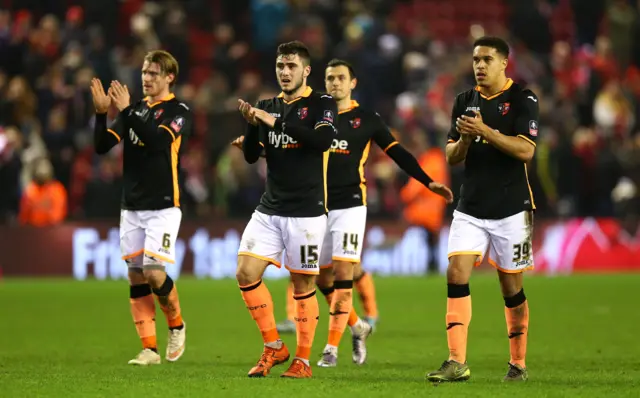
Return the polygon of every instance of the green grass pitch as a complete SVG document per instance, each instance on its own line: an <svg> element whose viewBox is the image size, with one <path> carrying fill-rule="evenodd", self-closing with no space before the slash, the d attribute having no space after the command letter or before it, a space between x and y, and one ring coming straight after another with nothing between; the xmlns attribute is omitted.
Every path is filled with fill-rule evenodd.
<svg viewBox="0 0 640 398"><path fill-rule="evenodd" d="M377 332L369 339L369 362L360 368L351 363L349 331L345 335L340 350L339 367L331 369L314 368L313 380L286 380L279 377L286 367L278 366L267 379L249 379L245 375L261 353L261 336L244 306L234 280L217 281L182 278L177 283L188 328L187 349L181 361L148 368L133 367L126 364L140 349L128 307L128 289L126 281L86 282L59 280L6 279L0 282L1 319L0 366L0 397L66 396L71 397L253 397L257 396L302 397L362 396L367 397L636 397L640 396L640 314L638 310L640 275L588 275L551 278L536 276L526 278L525 288L530 304L531 318L527 361L530 377L528 383L506 384L501 381L507 369L508 345L502 300L495 274L475 274L471 283L473 307L468 354L472 374L470 382L434 386L424 381L424 372L436 369L447 356L444 316L446 299L446 284L443 278L376 278L381 320ZM327 305L319 294L322 315L315 340L312 363L318 360L327 336ZM284 316L285 281L266 281L275 301L278 321ZM163 355L166 338L166 321L158 309L159 345ZM285 335L282 339L295 351L295 336Z"/></svg>

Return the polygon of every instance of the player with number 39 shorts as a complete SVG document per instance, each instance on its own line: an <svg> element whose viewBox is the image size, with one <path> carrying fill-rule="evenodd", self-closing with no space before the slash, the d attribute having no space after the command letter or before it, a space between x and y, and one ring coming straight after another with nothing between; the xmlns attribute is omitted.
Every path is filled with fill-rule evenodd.
<svg viewBox="0 0 640 398"><path fill-rule="evenodd" d="M471 319L471 298L469 281L473 268L487 256L486 260L497 269L505 306L505 314L510 350L509 369L504 381L524 381L528 376L525 361L529 321L529 309L523 286L523 271L533 268L532 240L534 200L528 179L527 164L534 156L538 131L538 98L532 91L513 82L505 73L509 60L509 45L498 37L483 37L474 42L472 62L477 84L474 88L459 94L454 103L446 153L448 164L464 163L464 177L460 193L460 199L451 224L448 246L449 265L447 273L448 293L446 323L449 351L449 357L439 369L426 375L427 380L436 382L468 380L470 376L466 355L468 326Z"/></svg>

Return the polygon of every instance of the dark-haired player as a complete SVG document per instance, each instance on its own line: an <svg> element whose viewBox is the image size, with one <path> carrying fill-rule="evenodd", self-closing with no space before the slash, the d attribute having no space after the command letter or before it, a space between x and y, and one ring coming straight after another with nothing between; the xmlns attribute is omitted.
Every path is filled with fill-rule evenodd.
<svg viewBox="0 0 640 398"><path fill-rule="evenodd" d="M321 270L318 285L323 292L333 292L330 301L329 337L318 366L332 367L337 365L338 347L347 324L351 326L353 338L352 360L357 364L365 363L366 355L365 338L371 330L371 325L359 320L352 305L352 293L354 270L360 262L366 224L367 204L367 194L364 170L372 144L379 146L401 169L449 202L454 198L449 188L433 180L423 171L418 162L393 136L389 129L377 113L362 108L350 97L357 84L356 74L350 64L342 60L334 59L328 63L325 73L325 88L338 103L338 134L333 140L328 170L328 224L320 258Z"/></svg>
<svg viewBox="0 0 640 398"><path fill-rule="evenodd" d="M534 93L515 83L504 74L508 63L509 47L503 39L492 37L482 37L475 42L473 48L473 67L477 86L458 95L453 106L452 121L446 152L447 162L452 165L465 161L465 171L460 200L451 225L448 247L449 264L447 273L448 293L446 323L449 351L449 357L438 370L427 374L427 379L434 382L467 380L470 376L466 355L468 326L471 319L471 301L469 281L474 265L479 264L484 256L488 254L488 262L497 269L505 305L505 312L510 349L509 371L503 380L512 381L526 380L528 376L525 364L529 317L528 305L523 288L523 271L533 268L532 239L534 200L528 180L526 163L533 158L538 134L538 99Z"/></svg>
<svg viewBox="0 0 640 398"><path fill-rule="evenodd" d="M312 376L309 360L319 313L315 284L322 252L322 245L327 225L326 206L327 202L326 179L328 151L337 132L334 124L337 113L336 103L331 96L316 93L305 83L311 71L309 51L301 42L290 42L278 46L275 72L282 91L277 97L260 101L253 107L240 99L240 110L249 125L242 145L246 162L255 163L263 151L267 162L267 179L265 192L243 234L238 254L237 280L247 307L262 333L264 344L263 354L256 365L249 372L250 377L265 377L274 365L286 362L289 358L289 351L280 339L276 327L272 298L262 279L265 268L271 264L279 266L282 252L286 252L286 267L291 272L296 303L297 351L290 367L282 377L307 378Z"/></svg>
<svg viewBox="0 0 640 398"><path fill-rule="evenodd" d="M352 304L352 290L355 270L363 271L359 265L366 224L367 202L366 181L364 177L364 169L372 143L376 144L408 174L451 202L454 197L448 187L432 180L421 168L418 162L392 135L388 128L377 113L361 108L357 102L351 99L351 94L358 83L352 66L345 61L334 59L328 63L325 73L325 88L338 103L338 133L332 141L328 169L328 223L319 260L321 269L317 284L326 297L330 308L329 334L322 358L317 365L323 367L333 367L337 365L338 347L347 324L351 327L353 339L352 361L360 366L365 362L367 354L365 342L373 327L359 318Z"/></svg>
<svg viewBox="0 0 640 398"><path fill-rule="evenodd" d="M166 274L165 266L175 261L175 245L181 221L179 172L180 164L180 153L191 130L191 112L185 104L176 99L171 90L178 76L178 63L168 51L151 51L145 56L142 68L142 82L145 99L131 105L128 89L116 81L112 82L107 95L99 79L92 79L91 88L96 114L94 137L95 152L105 154L120 141L124 141L123 192L120 231L120 244L123 258L129 266L130 298L131 310L137 331L144 349L128 364L139 365L153 365L162 362L157 350L155 319L156 308L153 297L155 295L170 327L165 359L176 362L185 351L186 328L182 319L179 298L173 280ZM112 103L120 112L115 122L107 129L107 111Z"/></svg>

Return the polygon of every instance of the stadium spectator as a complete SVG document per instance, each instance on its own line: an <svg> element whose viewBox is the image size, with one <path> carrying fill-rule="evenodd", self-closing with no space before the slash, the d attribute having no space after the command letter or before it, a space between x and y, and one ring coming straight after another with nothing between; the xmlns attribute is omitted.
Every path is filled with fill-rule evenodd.
<svg viewBox="0 0 640 398"><path fill-rule="evenodd" d="M0 222L6 222L11 223L16 217L19 210L20 194L21 190L20 181L20 174L22 163L20 154L22 147L22 137L19 131L14 127L10 127L0 132L0 187L2 187L2 195L0 195Z"/></svg>
<svg viewBox="0 0 640 398"><path fill-rule="evenodd" d="M67 192L63 185L58 181L54 179L52 163L47 159L43 157L35 163L33 181L26 188L21 198L19 220L21 224L41 227L55 225L61 223L65 218L67 214Z"/></svg>
<svg viewBox="0 0 640 398"><path fill-rule="evenodd" d="M470 83L469 42L483 34L497 34L508 38L514 53L509 75L533 88L540 99L541 132L538 153L530 168L531 184L537 196L539 217L605 215L615 209L607 191L619 181L598 182L589 176L602 175L616 161L625 176L632 173L628 155L640 130L640 4L637 0L543 1L519 1L489 0L476 12L456 12L465 5L464 1L426 2L421 0L377 1L366 7L361 0L329 1L222 1L218 0L97 2L85 0L54 2L6 0L0 14L0 129L17 128L20 145L0 155L0 177L12 179L18 172L21 179L16 191L2 191L0 201L5 222L16 197L31 182L34 160L45 156L53 162L54 173L69 193L69 216L74 219L98 215L85 207L99 182L113 171L110 181L117 181L119 170L97 160L91 150L92 111L87 98L88 79L96 76L107 82L115 78L129 86L135 99L141 97L139 64L148 48L162 47L177 54L184 78L175 89L194 109L194 134L185 157L185 218L207 215L247 217L265 180L262 162L238 170L227 147L241 127L234 107L238 96L252 101L275 95L271 55L278 42L292 38L305 40L317 56L312 65L321 65L326 58L343 57L355 64L361 83L354 96L363 106L377 110L397 133L400 142L412 143L416 134L443 148L453 96ZM364 172L369 178L370 217L401 218L404 206L399 193L404 182L402 172L373 150ZM605 138L615 141L605 160L597 158ZM460 169L450 169L453 188L457 185ZM540 41L540 24L548 27ZM450 217L454 204L445 213ZM531 14L538 22L531 25Z"/></svg>

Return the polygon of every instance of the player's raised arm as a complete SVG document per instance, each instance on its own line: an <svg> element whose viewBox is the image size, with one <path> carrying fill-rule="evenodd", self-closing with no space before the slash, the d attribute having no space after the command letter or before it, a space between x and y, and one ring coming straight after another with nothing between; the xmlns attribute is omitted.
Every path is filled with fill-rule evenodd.
<svg viewBox="0 0 640 398"><path fill-rule="evenodd" d="M105 154L114 146L120 142L122 137L122 132L121 123L117 120L111 128L107 128L107 114L111 101L110 96L105 93L101 81L97 78L92 79L90 87L96 114L94 128L94 150L99 154Z"/></svg>
<svg viewBox="0 0 640 398"><path fill-rule="evenodd" d="M380 126L373 135L373 139L380 148L406 173L436 193L442 196L450 203L453 201L453 195L450 189L441 183L434 182L432 178L424 172L416 158L409 152L394 138L386 125L380 120Z"/></svg>
<svg viewBox="0 0 640 398"><path fill-rule="evenodd" d="M257 162L263 150L263 145L260 141L259 132L258 120L256 116L257 110L261 110L259 101L254 108L248 103L240 99L239 100L239 110L247 122L247 130L245 135L241 144L241 148L244 154L245 160L250 164Z"/></svg>
<svg viewBox="0 0 640 398"><path fill-rule="evenodd" d="M472 141L472 137L467 134L461 134L458 130L456 121L463 113L459 104L459 100L457 97L451 112L451 126L448 135L448 139L446 147L446 159L448 164L453 165L460 163L466 158L467 153Z"/></svg>
<svg viewBox="0 0 640 398"><path fill-rule="evenodd" d="M184 104L180 104L169 117L165 117L160 125L156 128L146 122L147 115L139 114L130 103L130 96L127 88L117 81L113 81L110 90L111 98L116 107L121 111L120 116L125 124L133 129L142 142L149 148L163 148L171 144L181 135L183 131L188 131L191 120L191 113L188 107Z"/></svg>
<svg viewBox="0 0 640 398"><path fill-rule="evenodd" d="M267 125L279 132L283 132L304 145L323 151L328 150L337 132L335 125L335 118L338 113L336 101L329 95L323 95L318 102L312 105L318 107L313 110L316 119L314 127L312 128L294 124L285 124L282 119L277 119L266 112L261 110L256 110L256 118Z"/></svg>

